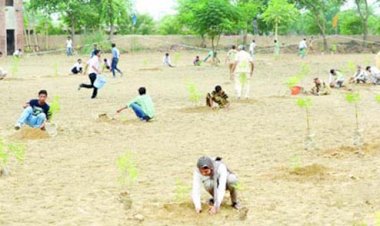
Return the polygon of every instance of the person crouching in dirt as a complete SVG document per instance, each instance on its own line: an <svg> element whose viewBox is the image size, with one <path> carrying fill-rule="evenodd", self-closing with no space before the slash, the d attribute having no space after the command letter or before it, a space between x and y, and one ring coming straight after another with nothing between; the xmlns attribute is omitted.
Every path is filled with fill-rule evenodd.
<svg viewBox="0 0 380 226"><path fill-rule="evenodd" d="M237 191L236 187L238 183L236 175L229 170L226 165L222 162L220 156L214 159L206 156L202 156L204 157L199 158L197 163L197 167L194 172L193 176L192 199L194 204L196 213L201 213L202 209L201 204L201 184L209 192L212 197L208 202L209 206L209 214L216 214L220 209L221 204L223 200L226 191L227 189L230 193L232 203L232 207L236 209L240 209L240 205L237 199Z"/></svg>
<svg viewBox="0 0 380 226"><path fill-rule="evenodd" d="M362 69L362 68L359 64L357 67L357 71L355 73L353 77L351 77L349 82L351 83L355 83L359 84L361 83L365 84L366 83L368 79L368 75L366 71Z"/></svg>
<svg viewBox="0 0 380 226"><path fill-rule="evenodd" d="M340 88L344 87L345 78L343 74L339 71L335 69L331 69L330 71L329 78L329 84L331 88Z"/></svg>
<svg viewBox="0 0 380 226"><path fill-rule="evenodd" d="M217 85L212 93L208 93L206 99L206 103L208 107L214 108L214 101L217 105L218 103L219 108L228 108L229 106L228 96L223 90L221 86Z"/></svg>
<svg viewBox="0 0 380 226"><path fill-rule="evenodd" d="M329 86L324 82L319 79L320 78L315 78L314 81L314 86L311 90L310 92L311 94L316 96L329 95L331 94L331 90Z"/></svg>

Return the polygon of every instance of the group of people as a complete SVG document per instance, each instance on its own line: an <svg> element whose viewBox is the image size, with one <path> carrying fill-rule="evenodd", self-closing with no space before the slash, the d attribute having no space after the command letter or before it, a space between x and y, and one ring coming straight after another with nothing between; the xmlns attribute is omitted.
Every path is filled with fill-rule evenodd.
<svg viewBox="0 0 380 226"><path fill-rule="evenodd" d="M348 80L349 83L360 84L367 84L365 83L376 85L380 85L380 71L377 67L373 66L368 66L364 69L362 66L358 65L355 74L351 77ZM331 69L330 71L329 78L329 86L332 88L340 88L345 86L347 82L346 78L343 73L339 70L335 69Z"/></svg>

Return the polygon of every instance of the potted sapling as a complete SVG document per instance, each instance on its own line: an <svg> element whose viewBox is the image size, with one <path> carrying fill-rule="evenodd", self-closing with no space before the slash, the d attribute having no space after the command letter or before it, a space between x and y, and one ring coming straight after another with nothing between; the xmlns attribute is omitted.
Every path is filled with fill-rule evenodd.
<svg viewBox="0 0 380 226"><path fill-rule="evenodd" d="M353 144L358 147L362 146L363 144L362 130L360 129L359 122L359 109L358 104L360 101L360 96L359 92L350 92L346 94L345 98L348 103L354 105L355 113L355 124L356 126L353 137Z"/></svg>
<svg viewBox="0 0 380 226"><path fill-rule="evenodd" d="M130 187L132 187L137 180L138 176L138 170L131 151L127 151L127 152L118 157L116 161L116 165L120 175L119 176L118 181L123 187L126 185ZM132 202L131 193L127 191L126 191L119 194L119 200L123 203L124 207L125 210L129 210L132 206Z"/></svg>
<svg viewBox="0 0 380 226"><path fill-rule="evenodd" d="M312 102L310 98L300 98L297 100L297 104L300 108L305 110L306 118L305 116L306 122L306 127L307 131L306 132L306 136L304 142L304 146L305 150L314 150L315 148L314 136L311 131L310 120L310 109L312 105Z"/></svg>

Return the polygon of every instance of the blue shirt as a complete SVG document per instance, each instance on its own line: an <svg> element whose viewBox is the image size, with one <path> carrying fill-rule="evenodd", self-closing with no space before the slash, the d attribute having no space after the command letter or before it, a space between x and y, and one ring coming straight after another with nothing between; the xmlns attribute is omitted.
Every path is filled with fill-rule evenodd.
<svg viewBox="0 0 380 226"><path fill-rule="evenodd" d="M33 115L37 116L38 114L43 113L45 114L47 119L49 119L50 115L49 111L50 107L46 102L44 105L40 105L38 100L37 99L33 99L29 101L30 108L31 106L33 110Z"/></svg>
<svg viewBox="0 0 380 226"><path fill-rule="evenodd" d="M113 48L112 49L112 57L118 59L120 58L120 54L119 50L115 47Z"/></svg>

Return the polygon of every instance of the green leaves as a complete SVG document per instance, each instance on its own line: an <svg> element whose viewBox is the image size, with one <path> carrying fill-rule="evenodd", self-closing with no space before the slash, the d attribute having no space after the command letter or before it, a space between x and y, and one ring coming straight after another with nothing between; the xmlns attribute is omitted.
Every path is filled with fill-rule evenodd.
<svg viewBox="0 0 380 226"><path fill-rule="evenodd" d="M312 105L312 100L309 98L298 98L297 101L297 105L301 108L310 108Z"/></svg>
<svg viewBox="0 0 380 226"><path fill-rule="evenodd" d="M347 93L345 96L346 101L351 104L355 104L359 102L360 100L360 94L357 92L349 92L351 93Z"/></svg>
<svg viewBox="0 0 380 226"><path fill-rule="evenodd" d="M300 71L295 75L290 77L286 80L286 83L289 88L292 88L298 85L301 81L303 79L310 73L310 66L307 64L303 64L301 67Z"/></svg>
<svg viewBox="0 0 380 226"><path fill-rule="evenodd" d="M124 154L118 157L116 161L116 165L120 173L120 175L119 179L120 183L124 184L128 182L132 183L136 182L138 175L138 171L135 163L133 159L132 153L129 151Z"/></svg>
<svg viewBox="0 0 380 226"><path fill-rule="evenodd" d="M0 170L7 165L10 158L13 157L18 163L22 163L24 162L26 149L25 145L20 143L6 143L4 139L0 138Z"/></svg>
<svg viewBox="0 0 380 226"><path fill-rule="evenodd" d="M196 88L196 84L192 82L191 82L187 84L187 89L189 96L189 100L193 102L194 103L198 103L200 101L201 95L197 87Z"/></svg>
<svg viewBox="0 0 380 226"><path fill-rule="evenodd" d="M191 187L185 184L182 180L178 179L176 179L175 186L175 201L178 202L184 202L182 201L187 200L191 190Z"/></svg>
<svg viewBox="0 0 380 226"><path fill-rule="evenodd" d="M375 100L380 104L380 94L379 94L375 96Z"/></svg>
<svg viewBox="0 0 380 226"><path fill-rule="evenodd" d="M54 115L60 112L61 108L59 102L60 97L58 96L54 96L53 99L53 101L51 102L49 111L50 119L52 119Z"/></svg>

